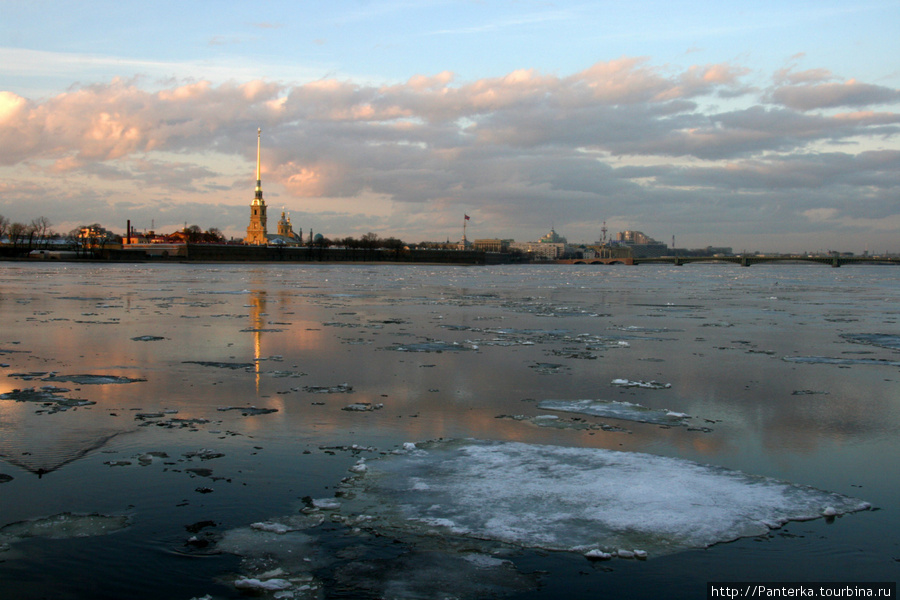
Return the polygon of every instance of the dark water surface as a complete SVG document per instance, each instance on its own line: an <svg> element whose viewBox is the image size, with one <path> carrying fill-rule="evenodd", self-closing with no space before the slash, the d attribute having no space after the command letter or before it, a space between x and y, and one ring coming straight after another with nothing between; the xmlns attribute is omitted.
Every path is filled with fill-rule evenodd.
<svg viewBox="0 0 900 600"><path fill-rule="evenodd" d="M876 266L832 268L817 265L581 267L517 266L474 268L416 266L140 265L0 264L0 513L0 599L175 599L244 597L234 584L244 576L293 576L307 563L310 582L265 597L306 598L704 598L706 581L897 581L900 568L900 269ZM697 461L861 498L876 508L832 519L792 522L765 535L641 560L588 561L579 553L493 546L488 552L477 540L436 541L389 531L360 531L327 515L322 524L246 550L232 536L259 522L281 522L318 500L332 497L351 466L416 441L466 438L648 453ZM692 415L686 427L559 412L557 427L538 426L548 399L617 401ZM506 560L503 570L475 567L460 558L475 550ZM124 526L96 525L85 514L124 518ZM662 383L654 388L612 385L619 380Z"/></svg>

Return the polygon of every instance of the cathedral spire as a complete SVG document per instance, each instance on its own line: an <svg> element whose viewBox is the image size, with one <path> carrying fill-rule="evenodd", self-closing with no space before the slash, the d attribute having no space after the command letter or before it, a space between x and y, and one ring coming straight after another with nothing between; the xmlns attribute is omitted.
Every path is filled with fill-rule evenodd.
<svg viewBox="0 0 900 600"><path fill-rule="evenodd" d="M258 128L257 158L257 177L255 193L255 200L258 203L262 202L261 173L261 155L260 151L261 147L261 128Z"/></svg>
<svg viewBox="0 0 900 600"><path fill-rule="evenodd" d="M261 184L261 162L260 158L261 138L261 128L258 128L257 151L257 179L254 199L251 203L251 210L250 221L247 230L246 244L260 245L264 245L268 243L267 225L266 206L263 196Z"/></svg>

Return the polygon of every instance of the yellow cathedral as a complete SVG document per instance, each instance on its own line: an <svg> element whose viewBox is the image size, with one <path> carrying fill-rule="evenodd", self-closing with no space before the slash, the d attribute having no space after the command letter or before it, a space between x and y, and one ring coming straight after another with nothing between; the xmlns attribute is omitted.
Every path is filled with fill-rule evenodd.
<svg viewBox="0 0 900 600"><path fill-rule="evenodd" d="M257 175L255 196L251 204L251 214L246 236L244 243L250 245L265 245L269 244L280 245L297 246L302 244L302 235L294 232L289 218L283 210L277 226L277 234L267 234L267 221L266 206L263 196L261 185L261 162L260 158L261 140L261 128L258 128L257 153Z"/></svg>
<svg viewBox="0 0 900 600"><path fill-rule="evenodd" d="M256 183L255 196L251 204L251 212L250 221L247 230L247 236L244 240L245 244L254 245L264 245L268 243L267 226L266 206L263 196L261 185L260 152L261 128L258 128L257 153L257 179Z"/></svg>

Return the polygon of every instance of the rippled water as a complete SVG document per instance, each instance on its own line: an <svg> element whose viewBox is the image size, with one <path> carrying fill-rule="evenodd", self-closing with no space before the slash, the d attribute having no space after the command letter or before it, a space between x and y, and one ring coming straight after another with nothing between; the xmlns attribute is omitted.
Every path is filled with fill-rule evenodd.
<svg viewBox="0 0 900 600"><path fill-rule="evenodd" d="M243 594L233 583L262 565L278 569L278 560L249 545L241 558L217 547L253 523L298 515L310 499L331 498L356 461L420 440L467 438L639 452L682 458L862 498L878 508L835 519L796 522L762 536L642 561L589 562L579 554L507 547L501 555L508 573L421 540L364 534L327 519L302 544L322 598L418 597L423 589L467 597L556 598L636 597L700 597L708 580L895 581L900 570L898 495L900 408L900 271L895 267L825 267L817 265L581 267L519 266L468 268L419 266L128 265L0 263L0 476L0 527L62 514L128 516L127 528L84 537L14 537L0 553L0 596L14 598L238 598ZM538 403L547 400L630 402L648 409L692 416L686 427L565 413L552 420ZM436 584L442 566L466 576ZM612 385L617 380L662 383L644 388ZM51 398L22 394L45 387Z"/></svg>

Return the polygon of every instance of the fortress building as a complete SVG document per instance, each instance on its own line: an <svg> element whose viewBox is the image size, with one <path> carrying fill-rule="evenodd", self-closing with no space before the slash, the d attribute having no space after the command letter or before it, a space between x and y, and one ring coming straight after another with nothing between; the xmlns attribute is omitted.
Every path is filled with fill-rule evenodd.
<svg viewBox="0 0 900 600"><path fill-rule="evenodd" d="M257 158L257 179L256 183L255 196L251 204L251 210L250 221L247 230L247 236L244 241L247 245L264 245L268 243L267 226L266 206L263 196L261 185L260 154L260 149L261 129L258 129Z"/></svg>

